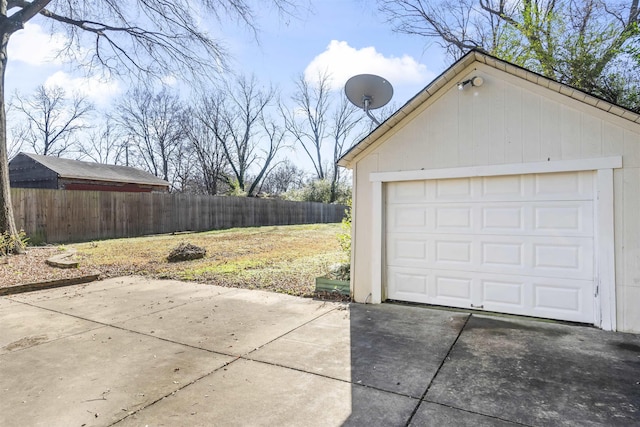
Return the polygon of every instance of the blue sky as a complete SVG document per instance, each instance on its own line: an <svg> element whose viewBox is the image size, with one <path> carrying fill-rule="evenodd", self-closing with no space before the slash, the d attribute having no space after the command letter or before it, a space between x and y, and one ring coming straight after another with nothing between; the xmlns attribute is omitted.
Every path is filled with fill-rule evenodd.
<svg viewBox="0 0 640 427"><path fill-rule="evenodd" d="M283 23L274 16L268 16L261 21L260 45L251 42L251 37L234 37L229 39L232 50L236 52L238 64L245 70L254 71L280 85L283 89L288 87L292 79L306 70L309 77L323 69L329 69L335 79L336 86L342 86L349 76L362 73L380 74L393 84L395 91L394 100L399 106L420 90L448 65L437 46L425 51L425 40L419 37L395 34L376 10L373 1L353 0L316 0L309 11L300 13L300 18Z"/></svg>
<svg viewBox="0 0 640 427"><path fill-rule="evenodd" d="M255 73L259 80L276 84L286 94L293 88L292 79L305 72L309 77L321 70L328 70L334 77L336 88L340 88L349 76L362 73L380 74L394 85L395 95L392 102L401 105L429 82L448 65L437 46L425 50L425 40L419 37L394 34L375 9L375 2L363 0L316 0L310 2L309 7L301 7L295 18L281 18L272 10L258 10L258 41L249 30L232 25L222 26L219 30L225 44L233 56L233 68L248 73ZM41 84L57 84L83 92L100 106L107 107L111 101L126 89L120 81L100 81L95 77L89 78L72 71L72 67L57 60L53 54L65 37L60 34L49 35L45 19L36 19L14 35L9 44L9 66L7 72L8 94L16 89L26 93Z"/></svg>
<svg viewBox="0 0 640 427"><path fill-rule="evenodd" d="M301 6L296 17L280 17L272 9L256 10L258 31L257 39L253 33L232 23L222 24L212 22L208 24L217 31L231 55L234 70L249 74L253 73L264 84L271 83L279 88L283 100L290 99L294 88L294 79L302 74L311 79L323 70L332 74L335 90L341 90L349 77L360 73L378 74L390 81L395 89L391 105L399 108L449 65L441 50L437 46L425 47L427 41L420 37L395 34L377 11L373 0L308 0L300 0ZM99 110L105 111L128 89L124 81L104 81L95 76L89 77L75 71L73 65L63 63L54 56L57 47L64 43L64 34L49 34L47 22L44 18L36 18L13 36L9 44L9 63L6 76L6 88L9 95L16 90L27 96L40 84L62 86L69 92L78 91L88 97ZM291 152L292 157L304 162L304 154ZM180 84L179 80L168 76L167 82L171 85Z"/></svg>

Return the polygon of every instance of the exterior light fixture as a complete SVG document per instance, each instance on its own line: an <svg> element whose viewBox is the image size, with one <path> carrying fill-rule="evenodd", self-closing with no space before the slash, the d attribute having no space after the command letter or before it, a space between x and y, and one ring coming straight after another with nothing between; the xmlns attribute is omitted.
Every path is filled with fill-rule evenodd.
<svg viewBox="0 0 640 427"><path fill-rule="evenodd" d="M457 83L457 86L459 90L464 90L467 85L469 84L474 87L478 87L482 85L484 82L483 78L479 76L475 76L471 78Z"/></svg>

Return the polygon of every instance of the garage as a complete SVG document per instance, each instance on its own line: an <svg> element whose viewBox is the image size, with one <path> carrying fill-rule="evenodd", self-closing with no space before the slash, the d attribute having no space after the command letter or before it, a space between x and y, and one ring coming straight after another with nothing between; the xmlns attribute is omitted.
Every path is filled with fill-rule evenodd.
<svg viewBox="0 0 640 427"><path fill-rule="evenodd" d="M588 172L556 173L395 182L386 185L386 281L389 299L484 310L588 323L594 323L594 233L593 172Z"/></svg>
<svg viewBox="0 0 640 427"><path fill-rule="evenodd" d="M582 323L608 330L640 333L640 114L479 51L471 50L343 155L337 164L353 171L351 291L354 302L370 304L398 301L458 308L479 313L500 313Z"/></svg>

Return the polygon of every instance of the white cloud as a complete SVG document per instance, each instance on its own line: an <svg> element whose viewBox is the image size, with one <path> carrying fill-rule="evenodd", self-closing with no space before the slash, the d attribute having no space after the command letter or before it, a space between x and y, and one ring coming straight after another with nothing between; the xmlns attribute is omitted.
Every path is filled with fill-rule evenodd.
<svg viewBox="0 0 640 427"><path fill-rule="evenodd" d="M117 81L101 79L97 77L74 77L62 71L58 71L46 79L44 85L47 87L58 86L63 88L68 94L79 93L87 97L92 102L98 105L107 105L111 99L121 93L122 89Z"/></svg>
<svg viewBox="0 0 640 427"><path fill-rule="evenodd" d="M425 85L434 78L435 74L427 69L426 65L421 64L408 54L401 57L387 57L376 51L375 47L367 47L360 49L353 48L345 41L331 40L325 51L315 57L306 68L304 74L306 80L311 81L317 80L318 73L329 72L332 77L332 89L340 89L350 77L359 74L374 74L382 76L395 86L406 85Z"/></svg>
<svg viewBox="0 0 640 427"><path fill-rule="evenodd" d="M162 77L161 80L162 84L166 86L170 86L173 87L177 85L178 81L178 80L175 75L171 74Z"/></svg>
<svg viewBox="0 0 640 427"><path fill-rule="evenodd" d="M8 47L8 57L10 61L19 61L30 65L37 66L48 64L59 64L63 62L61 58L56 58L57 52L64 47L67 40L65 36L59 33L49 34L43 31L39 25L31 23L26 23L23 30L16 32L11 38Z"/></svg>

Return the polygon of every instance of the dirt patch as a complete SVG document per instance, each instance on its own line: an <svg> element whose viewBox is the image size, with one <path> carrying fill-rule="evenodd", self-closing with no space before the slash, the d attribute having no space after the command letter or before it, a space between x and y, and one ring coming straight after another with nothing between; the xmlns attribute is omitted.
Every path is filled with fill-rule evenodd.
<svg viewBox="0 0 640 427"><path fill-rule="evenodd" d="M317 291L313 295L315 299L330 301L343 302L350 302L352 298L348 295L345 295L339 292Z"/></svg>
<svg viewBox="0 0 640 427"><path fill-rule="evenodd" d="M25 254L4 256L0 257L0 288L63 279L82 277L90 274L96 270L81 263L78 268L62 269L47 265L46 260L51 257L65 252L63 248L49 247L42 248L28 248Z"/></svg>

